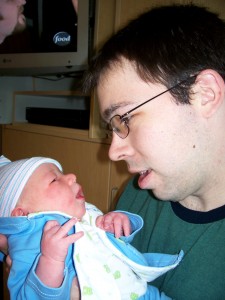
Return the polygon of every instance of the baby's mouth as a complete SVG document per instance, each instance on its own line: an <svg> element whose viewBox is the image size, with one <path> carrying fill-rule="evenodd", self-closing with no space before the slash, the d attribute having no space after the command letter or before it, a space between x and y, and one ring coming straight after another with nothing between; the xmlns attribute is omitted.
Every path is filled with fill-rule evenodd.
<svg viewBox="0 0 225 300"><path fill-rule="evenodd" d="M84 199L85 198L82 188L80 187L76 195L76 198L79 199Z"/></svg>

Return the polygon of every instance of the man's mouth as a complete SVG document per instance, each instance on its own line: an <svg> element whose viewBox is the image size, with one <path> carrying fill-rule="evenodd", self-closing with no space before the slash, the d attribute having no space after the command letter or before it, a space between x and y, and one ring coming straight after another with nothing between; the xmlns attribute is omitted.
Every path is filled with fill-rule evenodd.
<svg viewBox="0 0 225 300"><path fill-rule="evenodd" d="M149 178L147 178L151 172L151 170L144 170L138 173L141 175L139 176L138 183L139 187L144 189L148 187L149 182Z"/></svg>
<svg viewBox="0 0 225 300"><path fill-rule="evenodd" d="M140 176L144 177L148 175L149 174L149 170L145 170L140 172L139 171Z"/></svg>

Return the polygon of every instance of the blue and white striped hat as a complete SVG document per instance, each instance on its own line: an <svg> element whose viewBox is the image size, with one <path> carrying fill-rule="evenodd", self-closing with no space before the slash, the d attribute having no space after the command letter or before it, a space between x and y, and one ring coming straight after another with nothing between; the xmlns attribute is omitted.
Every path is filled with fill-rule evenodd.
<svg viewBox="0 0 225 300"><path fill-rule="evenodd" d="M62 166L55 160L50 158L40 157L34 157L15 161L11 161L2 155L0 158L0 217L9 217L11 214L17 203L25 185L30 177L37 167L44 163L51 163L55 165L62 171Z"/></svg>

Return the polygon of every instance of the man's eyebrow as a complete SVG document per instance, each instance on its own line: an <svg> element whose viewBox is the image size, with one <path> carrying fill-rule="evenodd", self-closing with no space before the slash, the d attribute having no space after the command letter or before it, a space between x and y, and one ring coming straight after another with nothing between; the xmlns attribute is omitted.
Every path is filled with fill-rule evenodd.
<svg viewBox="0 0 225 300"><path fill-rule="evenodd" d="M133 103L131 102L124 102L126 101L122 102L112 105L103 112L103 119L107 121L108 120L110 120L113 115L113 114L118 108L127 106Z"/></svg>
<svg viewBox="0 0 225 300"><path fill-rule="evenodd" d="M109 120L114 112L120 107L122 106L119 104L115 104L117 105L112 105L103 112L103 117L105 120Z"/></svg>

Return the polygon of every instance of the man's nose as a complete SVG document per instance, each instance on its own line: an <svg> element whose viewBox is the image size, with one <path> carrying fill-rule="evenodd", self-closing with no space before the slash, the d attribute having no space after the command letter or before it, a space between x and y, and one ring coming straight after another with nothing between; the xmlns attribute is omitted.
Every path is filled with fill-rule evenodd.
<svg viewBox="0 0 225 300"><path fill-rule="evenodd" d="M118 135L113 132L112 135L112 139L108 154L110 159L113 161L117 161L125 159L126 156L129 155L129 144L127 139L121 139Z"/></svg>

